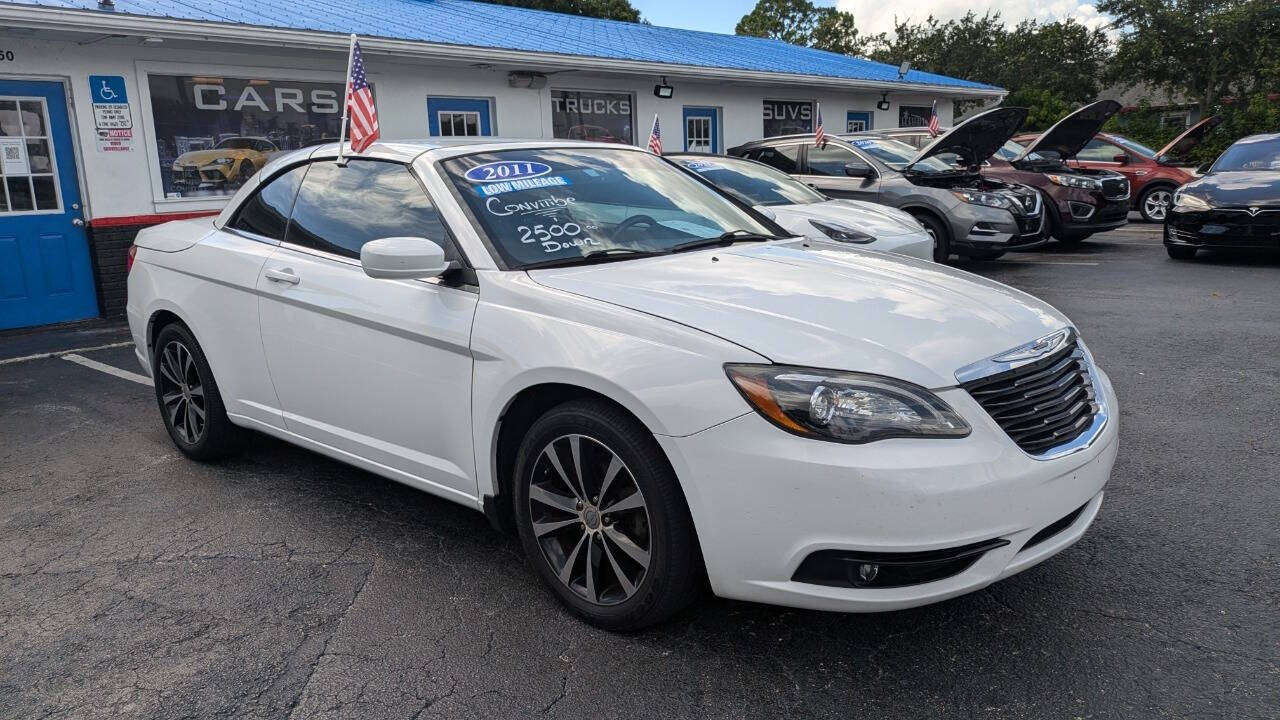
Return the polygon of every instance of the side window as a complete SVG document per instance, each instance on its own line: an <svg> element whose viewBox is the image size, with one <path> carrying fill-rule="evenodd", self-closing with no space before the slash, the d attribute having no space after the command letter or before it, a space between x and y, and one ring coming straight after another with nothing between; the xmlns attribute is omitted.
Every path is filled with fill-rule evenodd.
<svg viewBox="0 0 1280 720"><path fill-rule="evenodd" d="M794 174L798 172L799 145L786 145L777 147L765 147L749 153L748 158L773 167L788 174Z"/></svg>
<svg viewBox="0 0 1280 720"><path fill-rule="evenodd" d="M1110 143L1097 139L1093 139L1076 155L1076 159L1089 162L1114 162L1115 156L1124 152L1121 148Z"/></svg>
<svg viewBox="0 0 1280 720"><path fill-rule="evenodd" d="M264 185L242 205L231 222L230 227L275 240L284 240L287 223L294 200L307 169L307 165L299 165L277 176Z"/></svg>
<svg viewBox="0 0 1280 720"><path fill-rule="evenodd" d="M849 164L865 167L867 164L851 151L840 145L830 143L820 147L810 147L808 153L808 174L813 175L845 177L845 166Z"/></svg>
<svg viewBox="0 0 1280 720"><path fill-rule="evenodd" d="M361 247L367 242L380 238L400 236L424 237L440 244L448 260L458 260L459 256L429 196L406 166L399 163L352 159L343 167L330 160L312 162L299 191L285 239L289 243L350 257L359 257Z"/></svg>

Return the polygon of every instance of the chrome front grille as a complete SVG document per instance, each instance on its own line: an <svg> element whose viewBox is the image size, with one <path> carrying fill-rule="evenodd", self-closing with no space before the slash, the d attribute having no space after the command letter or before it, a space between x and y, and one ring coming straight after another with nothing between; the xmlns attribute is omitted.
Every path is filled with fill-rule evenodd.
<svg viewBox="0 0 1280 720"><path fill-rule="evenodd" d="M1088 358L1071 331L1061 331L1037 342L1045 344L1044 355L1032 357L1038 346L1034 344L1018 349L966 369L957 374L963 388L976 400L1015 443L1031 456L1043 456L1052 454L1102 425L1097 421L1101 410ZM1001 363L1001 357L1016 357L1016 361ZM972 377L984 369L992 373Z"/></svg>

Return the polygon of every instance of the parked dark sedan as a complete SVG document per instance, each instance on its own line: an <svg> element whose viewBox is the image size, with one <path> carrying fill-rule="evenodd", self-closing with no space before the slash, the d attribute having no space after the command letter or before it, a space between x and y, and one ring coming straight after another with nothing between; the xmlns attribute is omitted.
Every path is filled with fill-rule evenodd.
<svg viewBox="0 0 1280 720"><path fill-rule="evenodd" d="M1171 258L1192 259L1199 249L1280 249L1280 132L1246 137L1231 145L1201 178L1185 185L1175 193L1172 207L1165 220L1164 243Z"/></svg>

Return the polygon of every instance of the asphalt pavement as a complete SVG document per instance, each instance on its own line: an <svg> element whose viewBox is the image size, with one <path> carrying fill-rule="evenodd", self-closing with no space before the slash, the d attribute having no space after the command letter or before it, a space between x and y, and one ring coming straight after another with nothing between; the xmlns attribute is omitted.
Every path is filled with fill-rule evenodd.
<svg viewBox="0 0 1280 720"><path fill-rule="evenodd" d="M630 636L597 631L567 616L527 569L517 542L494 532L480 514L273 440L258 437L244 457L214 465L188 462L171 445L129 346L57 355L63 349L120 343L119 331L0 334L0 717L7 718L784 718L1278 718L1280 709L1280 258L1208 258L1192 263L1168 260L1152 227L1136 224L1075 247L1058 247L960 266L1040 296L1070 315L1120 393L1122 450L1099 519L1081 542L1045 563L974 594L924 608L872 616L816 613L707 598L665 626Z"/></svg>

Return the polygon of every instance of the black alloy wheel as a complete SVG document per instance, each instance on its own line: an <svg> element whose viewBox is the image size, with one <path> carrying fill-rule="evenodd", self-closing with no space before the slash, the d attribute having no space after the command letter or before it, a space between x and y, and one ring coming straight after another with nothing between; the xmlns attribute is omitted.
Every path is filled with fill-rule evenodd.
<svg viewBox="0 0 1280 720"><path fill-rule="evenodd" d="M701 588L702 567L692 521L679 484L654 436L624 410L602 400L578 400L551 409L531 426L517 454L513 510L526 557L544 583L571 611L593 625L616 631L630 631L661 622L691 603Z"/></svg>
<svg viewBox="0 0 1280 720"><path fill-rule="evenodd" d="M166 428L174 444L188 457L199 460L212 460L232 454L240 449L248 432L232 424L228 418L215 380L202 350L188 329L177 322L162 327L155 343L152 364L157 401Z"/></svg>

